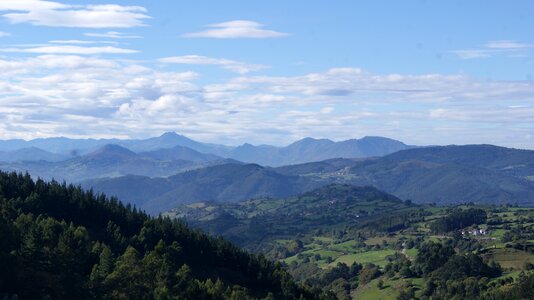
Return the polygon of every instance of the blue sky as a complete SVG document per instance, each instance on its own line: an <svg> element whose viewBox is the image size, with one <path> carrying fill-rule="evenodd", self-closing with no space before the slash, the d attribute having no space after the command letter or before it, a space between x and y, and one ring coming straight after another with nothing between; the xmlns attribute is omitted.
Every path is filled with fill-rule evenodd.
<svg viewBox="0 0 534 300"><path fill-rule="evenodd" d="M0 0L0 138L31 138L55 136L139 138L158 135L165 131L174 131L202 141L236 145L244 142L283 145L307 136L340 140L371 135L387 136L413 144L451 144L488 143L534 150L534 20L531 16L533 1L165 1L76 1Z"/></svg>

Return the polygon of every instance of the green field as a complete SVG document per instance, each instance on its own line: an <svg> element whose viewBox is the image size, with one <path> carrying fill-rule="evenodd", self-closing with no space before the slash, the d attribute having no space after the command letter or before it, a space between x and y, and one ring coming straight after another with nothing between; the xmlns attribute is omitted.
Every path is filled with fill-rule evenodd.
<svg viewBox="0 0 534 300"><path fill-rule="evenodd" d="M352 240L348 241L336 244L330 244L329 249L332 249L338 251L344 252L349 251L353 251L355 248L357 244L356 241Z"/></svg>
<svg viewBox="0 0 534 300"><path fill-rule="evenodd" d="M413 286L417 290L421 290L425 280L421 278L399 279L392 279L381 277L371 281L371 282L353 291L352 296L354 299L377 300L396 300L400 293L400 290L408 286ZM381 288L378 287L378 283L381 279L383 282L383 287ZM418 294L416 291L416 295Z"/></svg>
<svg viewBox="0 0 534 300"><path fill-rule="evenodd" d="M504 268L507 269L519 270L525 267L525 263L534 263L534 254L514 249L508 249L495 249L489 250L486 256L489 259L495 260L497 262Z"/></svg>
<svg viewBox="0 0 534 300"><path fill-rule="evenodd" d="M398 288L402 283L397 280L384 280L384 286L381 290L377 285L380 279L375 279L366 285L357 289L353 291L352 296L355 299L361 299L394 300L398 297L399 293Z"/></svg>
<svg viewBox="0 0 534 300"><path fill-rule="evenodd" d="M390 244L393 243L395 243L398 239L399 238L386 236L384 237L373 237L366 240L365 243L367 245L382 245L383 243L383 241L385 241Z"/></svg>
<svg viewBox="0 0 534 300"><path fill-rule="evenodd" d="M334 262L329 265L333 266L339 263L344 263L348 265L352 264L354 262L361 264L373 263L374 264L383 267L387 264L386 256L395 254L396 250L380 250L376 251L373 251L344 255L337 258Z"/></svg>

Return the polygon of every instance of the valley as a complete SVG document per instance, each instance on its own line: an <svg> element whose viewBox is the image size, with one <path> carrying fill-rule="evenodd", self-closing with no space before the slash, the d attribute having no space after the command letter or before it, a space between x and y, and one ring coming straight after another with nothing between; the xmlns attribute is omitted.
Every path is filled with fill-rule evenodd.
<svg viewBox="0 0 534 300"><path fill-rule="evenodd" d="M171 211L165 215L184 219L188 224L217 236L221 236L253 252L264 253L267 257L283 264L298 281L325 286L335 292L339 299L395 299L408 290L418 299L436 292L428 290L428 284L435 284L440 293L445 293L451 283L435 281L438 274L432 275L418 270L419 252L429 243L448 245L459 255L475 255L488 263L492 262L499 265L500 270L490 282L503 284L507 278L518 278L522 272L528 272L534 267L534 208L491 205L487 206L467 205L441 207L408 203L371 188L357 188L345 185L331 185L292 198L251 200L235 204L196 203L180 207ZM479 220L464 215L471 212L483 215ZM363 278L362 269L373 271L369 278ZM457 226L452 216L466 219ZM456 275L455 280L461 280L474 275ZM357 272L351 275L350 270L354 267L359 268ZM463 297L480 297L481 294L472 295ZM451 224L443 228L441 224ZM343 268L350 274L344 274Z"/></svg>

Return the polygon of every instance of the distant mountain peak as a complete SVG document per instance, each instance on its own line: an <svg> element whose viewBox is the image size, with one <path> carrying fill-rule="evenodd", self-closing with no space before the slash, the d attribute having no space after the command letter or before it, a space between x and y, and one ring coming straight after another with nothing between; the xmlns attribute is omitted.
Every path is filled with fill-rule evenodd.
<svg viewBox="0 0 534 300"><path fill-rule="evenodd" d="M302 139L295 142L288 146L289 147L297 145L301 145L320 144L332 144L336 143L331 140L323 138L322 139L318 139L310 137L306 137Z"/></svg>
<svg viewBox="0 0 534 300"><path fill-rule="evenodd" d="M378 136L363 136L363 137L358 140L362 140L375 139L392 140L390 138Z"/></svg>
<svg viewBox="0 0 534 300"><path fill-rule="evenodd" d="M190 139L183 135L181 135L175 132L166 132L162 134L158 139L167 140L190 140Z"/></svg>
<svg viewBox="0 0 534 300"><path fill-rule="evenodd" d="M306 137L296 142L313 142L324 141L333 142L329 139L323 138L318 138Z"/></svg>
<svg viewBox="0 0 534 300"><path fill-rule="evenodd" d="M361 138L360 137L359 141L386 141L400 143L405 144L402 142L391 138L379 136L365 136Z"/></svg>
<svg viewBox="0 0 534 300"><path fill-rule="evenodd" d="M173 131L171 131L163 133L160 137L184 137L180 135Z"/></svg>

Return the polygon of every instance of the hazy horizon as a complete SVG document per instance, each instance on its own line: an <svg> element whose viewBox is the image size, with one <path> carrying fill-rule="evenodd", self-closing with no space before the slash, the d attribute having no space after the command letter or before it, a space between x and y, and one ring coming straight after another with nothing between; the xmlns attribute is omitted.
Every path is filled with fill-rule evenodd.
<svg viewBox="0 0 534 300"><path fill-rule="evenodd" d="M308 136L306 137L302 137L285 144L252 143L246 142L239 144L219 144L224 146L233 147L237 147L241 146L245 144L251 144L255 146L266 146L285 147L302 140L308 138L319 140L329 140L333 142L341 142L349 140L360 140L364 138L371 137L377 137L390 139L395 140L402 142L407 145L412 146L420 147L431 146L455 146L478 145L486 144L491 145L502 147L506 147L507 146L484 143L474 144L476 143L456 144L411 144L393 137L381 136L366 136L356 137L345 139L331 139L327 137L312 137ZM34 140L40 139L57 138L65 138L78 140L79 139L110 140L112 139L123 140L141 140L160 137L166 134L172 133L188 138L197 142L211 144L218 144L209 141L199 140L190 137L182 134L178 132L163 132L158 135L142 137L138 138L131 138L105 137L101 138L97 137L95 138L59 136L53 136L40 138L28 139L18 139L28 142ZM518 147L507 147L511 148L523 150L534 150L534 149L522 148ZM0 141L6 141L13 140L15 139L0 139Z"/></svg>

